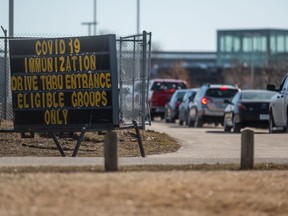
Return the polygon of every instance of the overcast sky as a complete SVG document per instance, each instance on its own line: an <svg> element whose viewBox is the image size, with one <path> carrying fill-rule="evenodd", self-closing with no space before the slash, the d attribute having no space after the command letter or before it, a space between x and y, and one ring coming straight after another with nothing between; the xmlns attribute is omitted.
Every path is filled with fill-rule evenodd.
<svg viewBox="0 0 288 216"><path fill-rule="evenodd" d="M140 0L140 31L145 30L152 33L152 42L154 46L166 51L216 51L216 34L217 30L226 29L236 29L267 28L288 29L288 0L195 0ZM88 26L81 23L86 22L93 22L94 12L93 6L95 0L14 0L14 35L24 34L33 36L41 34L51 36L68 35L73 36L84 35L88 35ZM137 0L97 0L97 34L112 33L117 35L117 37L131 35L137 33ZM0 25L8 30L8 18L9 0L0 0ZM0 36L4 35L1 29ZM93 33L93 27L90 32Z"/></svg>

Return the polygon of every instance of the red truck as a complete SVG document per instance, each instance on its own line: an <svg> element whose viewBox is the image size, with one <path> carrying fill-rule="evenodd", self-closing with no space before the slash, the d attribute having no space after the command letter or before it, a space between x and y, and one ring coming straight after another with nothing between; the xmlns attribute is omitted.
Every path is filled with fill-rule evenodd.
<svg viewBox="0 0 288 216"><path fill-rule="evenodd" d="M161 119L164 119L165 110L165 106L169 101L173 93L178 89L187 89L187 82L183 80L171 79L152 79L154 80L150 80L149 85L148 101L150 108L150 112L151 120L153 121L156 116L161 117Z"/></svg>

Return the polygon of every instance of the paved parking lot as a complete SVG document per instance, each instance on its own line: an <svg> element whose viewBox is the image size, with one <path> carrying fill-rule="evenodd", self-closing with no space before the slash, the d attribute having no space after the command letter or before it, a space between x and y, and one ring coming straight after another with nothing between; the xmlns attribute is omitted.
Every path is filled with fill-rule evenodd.
<svg viewBox="0 0 288 216"><path fill-rule="evenodd" d="M202 128L190 128L186 126L179 126L178 124L168 123L164 123L164 121L157 120L152 122L152 126L147 126L145 130L153 130L166 133L176 138L182 146L177 152L157 155L150 155L144 158L140 157L124 157L119 158L119 165L153 165L157 164L170 165L199 164L240 164L241 134L225 133L222 127L206 126ZM288 134L268 134L268 130L259 130L251 129L255 131L254 137L255 141L254 154L255 152L255 163L275 163L288 164ZM77 158L67 157L0 157L0 166L85 166L104 165L104 158L100 157L91 158L75 157Z"/></svg>
<svg viewBox="0 0 288 216"><path fill-rule="evenodd" d="M236 161L240 161L241 137L241 133L230 133L224 132L223 127L218 127L206 125L202 128L192 128L185 126L181 126L177 124L170 124L159 120L151 123L153 124L150 126L145 129L148 129L165 132L174 137L177 138L182 145L182 148L176 153L172 153L161 156L164 157L181 157L198 159L202 161L207 159L207 162L212 161L217 161L217 159ZM288 134L269 134L268 130L260 129L246 128L254 131L254 142L255 144L254 149L255 161L262 162L266 161L269 162L274 162L287 161L288 155Z"/></svg>

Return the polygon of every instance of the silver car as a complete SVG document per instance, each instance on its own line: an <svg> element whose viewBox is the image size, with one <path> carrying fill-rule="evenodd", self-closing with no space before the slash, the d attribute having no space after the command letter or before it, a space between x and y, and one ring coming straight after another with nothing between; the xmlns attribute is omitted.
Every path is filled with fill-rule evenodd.
<svg viewBox="0 0 288 216"><path fill-rule="evenodd" d="M206 123L213 123L216 125L223 124L224 116L224 110L226 106L225 100L229 100L233 98L235 94L239 91L239 88L233 85L208 84L201 86L193 101L189 105L189 111L188 122L190 127L194 126L195 127L202 127Z"/></svg>
<svg viewBox="0 0 288 216"><path fill-rule="evenodd" d="M179 107L179 125L183 125L184 121L187 126L188 124L188 119L189 103L193 101L196 94L199 90L199 88L190 88L192 89L188 89L188 90L185 95L184 94L183 100Z"/></svg>

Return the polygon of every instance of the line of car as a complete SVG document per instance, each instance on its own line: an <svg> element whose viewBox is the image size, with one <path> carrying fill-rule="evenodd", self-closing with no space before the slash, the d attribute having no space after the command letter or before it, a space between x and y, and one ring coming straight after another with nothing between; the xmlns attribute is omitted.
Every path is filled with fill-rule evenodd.
<svg viewBox="0 0 288 216"><path fill-rule="evenodd" d="M214 124L215 126L222 125L225 132L230 132L239 133L244 127L265 128L269 129L269 133L279 132L288 132L288 75L286 75L279 89L276 89L275 85L268 84L266 89L245 89L241 90L237 86L231 85L207 84L203 85L199 88L194 88L188 89L182 86L179 88L175 89L170 98L166 103L164 109L164 114L159 116L167 122L175 123L177 119L180 125L185 124L190 127L203 127L204 124Z"/></svg>

